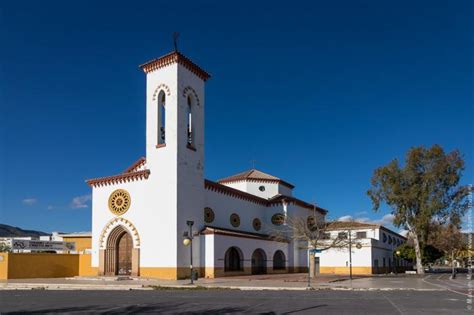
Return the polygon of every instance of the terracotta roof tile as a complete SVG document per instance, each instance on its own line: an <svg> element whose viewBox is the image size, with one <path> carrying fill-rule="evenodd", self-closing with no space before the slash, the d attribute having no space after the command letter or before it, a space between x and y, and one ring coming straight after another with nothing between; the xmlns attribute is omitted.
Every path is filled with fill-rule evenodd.
<svg viewBox="0 0 474 315"><path fill-rule="evenodd" d="M144 157L142 157L140 158L125 170L124 171L123 173L129 173L137 170L146 162L146 158Z"/></svg>
<svg viewBox="0 0 474 315"><path fill-rule="evenodd" d="M333 222L328 222L328 229L332 230L354 228L378 228L381 226L380 225L362 222L352 221L331 221Z"/></svg>
<svg viewBox="0 0 474 315"><path fill-rule="evenodd" d="M253 202L259 204L263 205L267 205L268 201L265 199L242 191L237 189L232 188L216 182L211 181L206 179L204 184L206 189L217 192L237 198Z"/></svg>
<svg viewBox="0 0 474 315"><path fill-rule="evenodd" d="M86 183L90 186L96 187L99 186L105 186L107 185L128 182L137 180L148 179L150 172L150 170L143 170L141 171L126 173L124 173L117 175L98 178L87 180Z"/></svg>
<svg viewBox="0 0 474 315"><path fill-rule="evenodd" d="M242 181L249 181L268 182L279 183L286 186L290 188L294 188L293 185L279 178L274 176L255 169L252 169L247 171L230 176L219 180L218 183L228 183Z"/></svg>
<svg viewBox="0 0 474 315"><path fill-rule="evenodd" d="M322 208L314 205L314 204L309 203L297 198L290 196L280 195L278 195L268 200L270 204L279 204L284 200L285 200L290 203L293 203L303 208L305 208L309 210L314 210L314 209L322 214L327 214L328 210Z"/></svg>
<svg viewBox="0 0 474 315"><path fill-rule="evenodd" d="M269 235L265 234L250 232L235 230L218 227L209 226L205 226L200 232L200 234L204 235L213 234L237 237L254 239L272 241L284 242L285 241L275 239Z"/></svg>
<svg viewBox="0 0 474 315"><path fill-rule="evenodd" d="M294 197L290 196L279 195L275 197L268 200L254 195L237 189L226 186L220 183L205 179L205 189L218 192L232 197L241 199L249 201L266 206L272 206L281 204L283 200L285 200L296 205L309 210L314 210L314 205L301 200ZM316 210L325 215L328 211L320 207L316 207Z"/></svg>
<svg viewBox="0 0 474 315"><path fill-rule="evenodd" d="M145 73L148 73L159 69L172 64L177 63L182 65L206 82L210 78L210 74L198 66L185 56L179 52L175 51L167 54L161 57L154 59L139 66Z"/></svg>

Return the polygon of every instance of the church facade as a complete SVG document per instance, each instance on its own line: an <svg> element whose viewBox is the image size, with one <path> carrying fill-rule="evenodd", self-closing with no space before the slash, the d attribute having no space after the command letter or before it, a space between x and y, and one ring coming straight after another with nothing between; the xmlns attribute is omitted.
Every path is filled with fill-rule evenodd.
<svg viewBox="0 0 474 315"><path fill-rule="evenodd" d="M213 278L221 276L272 273L301 272L307 270L308 262L307 251L294 241L277 240L269 236L269 231L279 228L286 215L309 217L314 214L323 219L327 210L316 207L293 196L293 185L279 178L254 169L216 181L204 179L204 149L205 83L211 76L177 50L140 66L146 75L146 155L118 174L86 181L92 189L92 267L98 268L100 275L127 275L168 279L178 279L190 276L191 248L182 242L189 233L189 224L193 222L192 247L193 267L201 277Z"/></svg>

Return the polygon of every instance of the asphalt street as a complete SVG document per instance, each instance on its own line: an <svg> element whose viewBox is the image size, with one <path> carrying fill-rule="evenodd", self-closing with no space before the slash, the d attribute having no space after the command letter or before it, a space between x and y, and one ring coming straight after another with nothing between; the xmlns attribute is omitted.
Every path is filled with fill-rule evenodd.
<svg viewBox="0 0 474 315"><path fill-rule="evenodd" d="M450 279L450 274L436 274L428 275L423 278L423 281L434 286L452 291L456 293L460 293L466 295L472 295L474 292L474 284L471 279L471 281L467 280L467 274L459 273L455 279ZM471 286L469 286L469 282L471 282Z"/></svg>
<svg viewBox="0 0 474 315"><path fill-rule="evenodd" d="M30 312L43 313L147 313L214 314L237 313L270 314L415 314L423 313L432 314L473 314L473 311L468 309L468 296L449 291L331 291L327 290L311 291L251 291L229 290L167 290L145 291L73 291L19 290L17 291L0 291L0 310L2 314L9 314Z"/></svg>

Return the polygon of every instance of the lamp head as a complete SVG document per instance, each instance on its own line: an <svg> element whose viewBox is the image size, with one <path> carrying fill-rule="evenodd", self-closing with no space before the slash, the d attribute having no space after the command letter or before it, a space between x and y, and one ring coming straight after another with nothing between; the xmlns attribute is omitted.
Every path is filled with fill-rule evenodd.
<svg viewBox="0 0 474 315"><path fill-rule="evenodd" d="M183 239L183 245L187 246L191 244L192 240L189 238L187 237Z"/></svg>

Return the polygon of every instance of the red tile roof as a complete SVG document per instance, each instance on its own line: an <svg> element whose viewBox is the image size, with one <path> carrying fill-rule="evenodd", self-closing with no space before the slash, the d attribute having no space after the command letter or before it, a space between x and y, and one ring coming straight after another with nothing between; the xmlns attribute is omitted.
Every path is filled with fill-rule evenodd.
<svg viewBox="0 0 474 315"><path fill-rule="evenodd" d="M205 235L214 234L218 235L222 235L236 237L246 238L271 241L285 242L285 241L274 238L269 235L265 234L256 233L250 232L240 231L218 227L206 226L200 231L200 234Z"/></svg>
<svg viewBox="0 0 474 315"><path fill-rule="evenodd" d="M381 229L397 235L399 237L404 238L402 239L407 239L407 238L400 234L387 228L380 224L354 221L330 221L332 222L327 222L328 227L327 228L328 230L361 229Z"/></svg>
<svg viewBox="0 0 474 315"><path fill-rule="evenodd" d="M255 169L252 169L247 171L230 176L222 179L217 182L222 183L229 183L241 181L249 181L264 182L279 183L288 187L292 189L295 187L291 184L279 178L274 176Z"/></svg>
<svg viewBox="0 0 474 315"><path fill-rule="evenodd" d="M315 210L319 212L324 215L327 214L328 210L322 208L314 205L314 204L309 203L291 196L279 195L269 199L269 201L270 205L279 204L284 200L285 200L290 203L293 203L303 208L305 208L309 210Z"/></svg>
<svg viewBox="0 0 474 315"><path fill-rule="evenodd" d="M135 171L141 167L146 161L146 158L144 157L142 157L140 158L125 170L124 171L123 173L129 173Z"/></svg>
<svg viewBox="0 0 474 315"><path fill-rule="evenodd" d="M180 64L199 77L205 81L210 78L210 74L198 66L185 56L179 52L175 51L167 54L161 57L154 59L139 66L145 73L148 73L159 69L172 64L176 63Z"/></svg>
<svg viewBox="0 0 474 315"><path fill-rule="evenodd" d="M328 225L328 229L330 230L347 229L351 228L355 229L360 228L379 228L380 226L381 225L362 222L352 221L333 221L327 223Z"/></svg>
<svg viewBox="0 0 474 315"><path fill-rule="evenodd" d="M229 187L220 183L205 179L204 183L205 189L218 192L232 197L241 199L265 206L271 206L280 205L285 200L288 202L309 210L315 210L325 215L328 211L319 207L313 208L316 206L291 196L279 195L269 199L265 199L237 189ZM146 157L141 157L129 167L121 174L87 180L86 183L90 186L96 187L119 183L128 182L136 180L147 179L150 173L148 169L137 171L146 161ZM253 170L232 176L246 176L252 180L257 177L259 181L268 180L282 181L280 179L268 174L255 170Z"/></svg>
<svg viewBox="0 0 474 315"><path fill-rule="evenodd" d="M265 199L242 191L237 189L232 188L216 182L211 181L206 179L204 184L206 189L217 192L237 198L253 202L259 204L263 205L267 205L268 201Z"/></svg>
<svg viewBox="0 0 474 315"><path fill-rule="evenodd" d="M315 210L325 215L328 211L320 207L316 207L312 204L306 202L297 198L290 196L279 195L275 197L268 200L242 191L234 188L229 187L219 183L205 179L205 188L209 190L218 192L232 197L241 199L256 203L261 205L268 206L280 205L284 199L290 204L292 203L303 208L310 210Z"/></svg>
<svg viewBox="0 0 474 315"><path fill-rule="evenodd" d="M120 174L118 175L104 177L87 180L86 183L90 186L94 187L101 186L105 186L110 184L114 184L134 181L137 180L148 179L150 172L150 170L144 170L140 171Z"/></svg>

